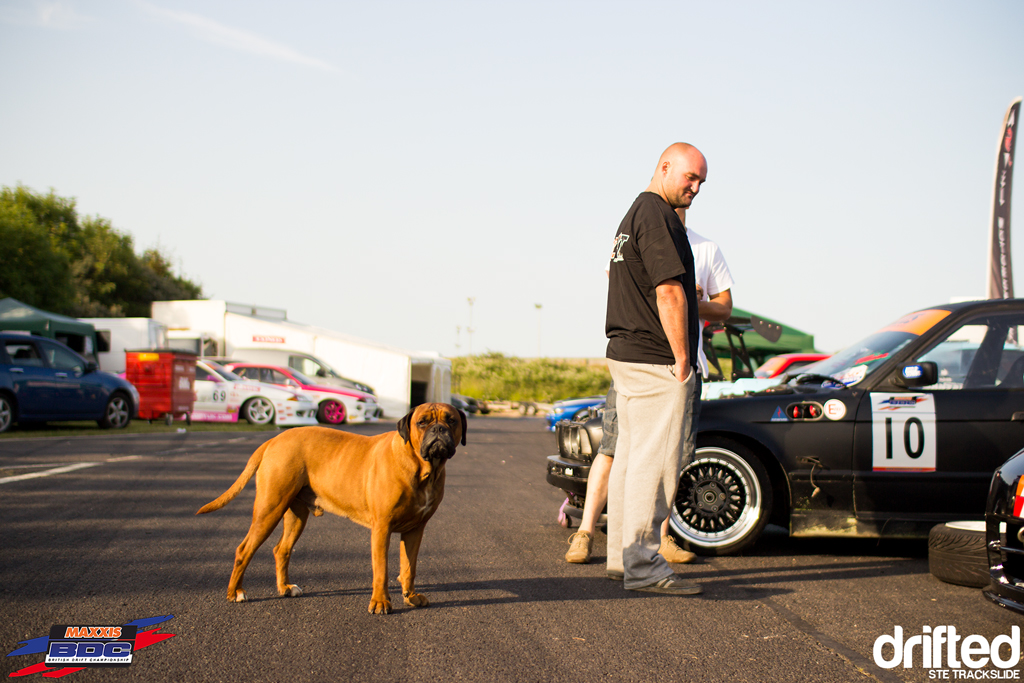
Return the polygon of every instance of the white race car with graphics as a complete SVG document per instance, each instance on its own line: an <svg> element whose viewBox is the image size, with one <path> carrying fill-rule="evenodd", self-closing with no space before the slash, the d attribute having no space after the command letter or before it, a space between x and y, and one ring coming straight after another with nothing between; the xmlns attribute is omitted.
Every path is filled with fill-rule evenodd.
<svg viewBox="0 0 1024 683"><path fill-rule="evenodd" d="M191 419L196 421L219 422L237 422L240 418L257 425L273 424L284 426L316 425L317 405L307 396L302 393L245 379L232 373L213 361L196 360L195 403Z"/></svg>
<svg viewBox="0 0 1024 683"><path fill-rule="evenodd" d="M252 380L256 380L286 389L298 391L308 396L318 403L318 418L320 422L327 424L355 423L377 421L382 415L382 411L373 394L342 387L318 385L314 381L293 368L255 363L231 362L226 367L236 374Z"/></svg>

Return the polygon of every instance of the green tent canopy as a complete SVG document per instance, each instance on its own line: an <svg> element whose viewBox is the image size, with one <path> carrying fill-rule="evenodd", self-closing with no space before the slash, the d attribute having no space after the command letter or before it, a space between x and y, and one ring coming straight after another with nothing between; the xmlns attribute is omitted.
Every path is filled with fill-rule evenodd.
<svg viewBox="0 0 1024 683"><path fill-rule="evenodd" d="M772 356L787 353L816 353L813 335L762 316L756 316L767 322L781 327L782 332L777 342L770 342L752 329L746 329L743 335L743 341L755 368ZM730 346L725 329L717 329L712 336L712 346L719 357L729 357ZM758 315L734 306L729 322L741 328L747 327L743 322L748 321L751 315Z"/></svg>
<svg viewBox="0 0 1024 683"><path fill-rule="evenodd" d="M90 360L96 361L96 333L93 325L70 317L52 313L38 309L12 298L0 299L0 331L19 331L58 340Z"/></svg>

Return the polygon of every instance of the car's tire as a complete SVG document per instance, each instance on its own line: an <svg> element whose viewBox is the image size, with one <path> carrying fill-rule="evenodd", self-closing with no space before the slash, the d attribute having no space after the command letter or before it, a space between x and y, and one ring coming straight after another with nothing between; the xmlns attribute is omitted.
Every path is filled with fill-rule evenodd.
<svg viewBox="0 0 1024 683"><path fill-rule="evenodd" d="M773 492L766 469L757 456L747 447L728 439L715 438L700 442L692 462L682 471L676 498L670 510L669 529L686 549L701 555L725 555L737 553L755 542L765 527L772 510Z"/></svg>
<svg viewBox="0 0 1024 683"><path fill-rule="evenodd" d="M15 416L15 412L13 402L5 395L0 394L0 433L7 432L14 422Z"/></svg>
<svg viewBox="0 0 1024 683"><path fill-rule="evenodd" d="M103 416L97 421L100 427L106 429L122 429L128 426L131 420L131 406L130 399L125 395L121 393L115 392L110 398L104 410Z"/></svg>
<svg viewBox="0 0 1024 683"><path fill-rule="evenodd" d="M267 399L261 396L255 396L244 403L241 409L241 415L248 422L253 425L265 425L270 424L274 421L275 411L273 404Z"/></svg>
<svg viewBox="0 0 1024 683"><path fill-rule="evenodd" d="M931 574L943 582L970 587L984 587L990 584L990 570L986 547L985 522L961 521L936 525L929 533L928 544L929 569Z"/></svg>
<svg viewBox="0 0 1024 683"><path fill-rule="evenodd" d="M347 413L343 402L329 399L322 402L319 407L317 414L317 420L322 423L335 425L345 423L347 419Z"/></svg>

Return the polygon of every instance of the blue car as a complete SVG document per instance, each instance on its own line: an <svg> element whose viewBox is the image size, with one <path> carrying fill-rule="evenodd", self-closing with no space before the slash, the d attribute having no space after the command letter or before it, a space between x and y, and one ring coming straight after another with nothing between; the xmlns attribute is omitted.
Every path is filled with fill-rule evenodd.
<svg viewBox="0 0 1024 683"><path fill-rule="evenodd" d="M602 405L606 399L606 395L601 395L575 399L568 399L555 402L547 416L548 431L555 431L555 426L559 420L571 420L577 417L581 417L587 413L590 408Z"/></svg>
<svg viewBox="0 0 1024 683"><path fill-rule="evenodd" d="M117 376L100 370L95 362L87 361L64 344L49 339L21 334L3 333L0 337L0 432L7 431L13 423L77 420L96 420L102 428L125 428L137 413L140 395L132 384Z"/></svg>

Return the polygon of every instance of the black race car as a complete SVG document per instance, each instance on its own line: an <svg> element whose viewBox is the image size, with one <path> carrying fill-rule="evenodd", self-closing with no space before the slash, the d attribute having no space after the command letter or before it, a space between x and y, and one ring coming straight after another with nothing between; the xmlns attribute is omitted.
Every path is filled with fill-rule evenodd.
<svg viewBox="0 0 1024 683"><path fill-rule="evenodd" d="M1014 299L940 305L909 314L832 357L801 369L803 373L757 394L703 402L700 416L695 460L683 470L670 519L671 532L690 550L707 555L735 553L752 544L768 522L787 527L793 536L924 537L937 522L983 518L990 479L1000 464L1024 445L1024 300ZM600 441L600 422L562 424L558 431L559 455L547 458L547 482L567 492L569 513L576 517L583 504L589 463Z"/></svg>
<svg viewBox="0 0 1024 683"><path fill-rule="evenodd" d="M990 573L990 584L984 591L984 595L997 604L1020 613L1024 614L1024 449L1000 466L992 478L986 513L986 543Z"/></svg>

